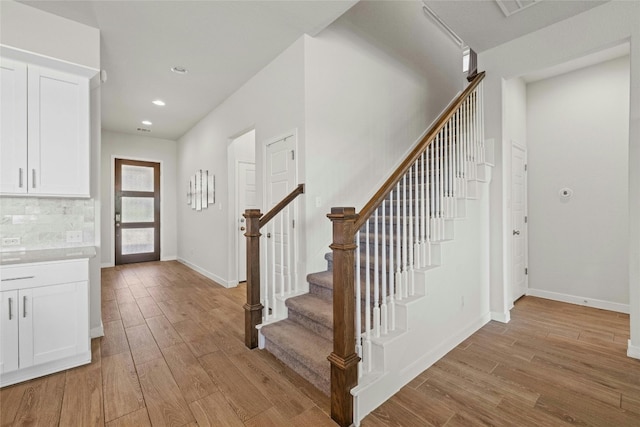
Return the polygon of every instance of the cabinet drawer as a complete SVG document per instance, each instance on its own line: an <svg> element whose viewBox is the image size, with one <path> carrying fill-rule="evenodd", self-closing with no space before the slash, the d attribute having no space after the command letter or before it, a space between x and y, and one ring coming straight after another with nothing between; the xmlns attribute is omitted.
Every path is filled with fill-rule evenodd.
<svg viewBox="0 0 640 427"><path fill-rule="evenodd" d="M22 289L64 283L68 283L84 281L88 281L88 260L83 259L81 260L76 260L5 266L0 269L0 290L4 291L15 289Z"/></svg>

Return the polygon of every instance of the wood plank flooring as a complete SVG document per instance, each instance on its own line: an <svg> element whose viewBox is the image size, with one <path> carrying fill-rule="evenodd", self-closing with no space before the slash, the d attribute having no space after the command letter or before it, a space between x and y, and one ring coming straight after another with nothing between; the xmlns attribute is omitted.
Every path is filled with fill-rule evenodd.
<svg viewBox="0 0 640 427"><path fill-rule="evenodd" d="M177 262L158 262L103 269L102 300L105 337L92 341L92 364L0 389L0 426L252 426L336 426L330 419L328 398L265 351L245 349L243 342L243 316L244 286L227 290ZM419 376L361 422L362 427L393 426L554 426L571 425L613 427L640 426L640 361L625 357L629 332L627 315L526 297L516 303L509 325L491 322Z"/></svg>

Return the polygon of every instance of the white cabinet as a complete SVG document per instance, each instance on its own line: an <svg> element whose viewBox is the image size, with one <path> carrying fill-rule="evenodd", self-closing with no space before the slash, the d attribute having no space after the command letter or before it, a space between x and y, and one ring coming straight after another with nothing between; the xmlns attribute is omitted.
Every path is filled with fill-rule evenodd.
<svg viewBox="0 0 640 427"><path fill-rule="evenodd" d="M4 386L86 363L91 362L88 307L88 260L83 260L66 261L2 267L2 278L0 316L0 385Z"/></svg>
<svg viewBox="0 0 640 427"><path fill-rule="evenodd" d="M38 66L26 64L2 58L0 63L2 96L0 115L0 154L1 170L0 193L17 195L89 197L90 133L89 80L85 77L77 76Z"/></svg>

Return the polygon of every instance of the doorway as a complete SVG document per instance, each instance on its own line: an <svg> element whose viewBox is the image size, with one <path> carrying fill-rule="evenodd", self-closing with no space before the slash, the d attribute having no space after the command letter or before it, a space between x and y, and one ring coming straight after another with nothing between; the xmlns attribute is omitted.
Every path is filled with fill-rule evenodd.
<svg viewBox="0 0 640 427"><path fill-rule="evenodd" d="M255 169L255 129L244 132L232 139L228 148L229 214L232 225L231 229L229 253L230 265L230 271L235 273L235 284L246 281L246 239L244 235L246 231L246 223L243 214L246 209L259 208Z"/></svg>
<svg viewBox="0 0 640 427"><path fill-rule="evenodd" d="M115 229L115 264L120 265L130 263L154 261L160 260L160 164L152 162L122 159L115 159L114 225Z"/></svg>
<svg viewBox="0 0 640 427"><path fill-rule="evenodd" d="M511 190L512 224L513 228L512 233L512 302L525 295L527 289L527 275L528 271L527 262L527 239L528 235L527 230L527 174L526 147L520 145L514 141L512 145L511 178Z"/></svg>

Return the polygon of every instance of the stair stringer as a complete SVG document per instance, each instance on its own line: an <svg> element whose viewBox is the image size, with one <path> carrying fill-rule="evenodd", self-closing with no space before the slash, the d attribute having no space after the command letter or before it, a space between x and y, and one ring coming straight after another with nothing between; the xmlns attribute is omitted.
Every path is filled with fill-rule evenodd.
<svg viewBox="0 0 640 427"><path fill-rule="evenodd" d="M491 169L487 166L472 185L475 198L464 200L465 219L450 223L455 226L455 239L439 242L440 267L417 270L414 274L418 289L424 287L424 294L396 302L397 308L397 326L399 331L390 336L372 339L372 372L364 375L359 379L359 384L351 392L354 397L354 422L357 426L365 416L384 402L409 382L484 325L491 319L489 296L489 210L488 183Z"/></svg>

